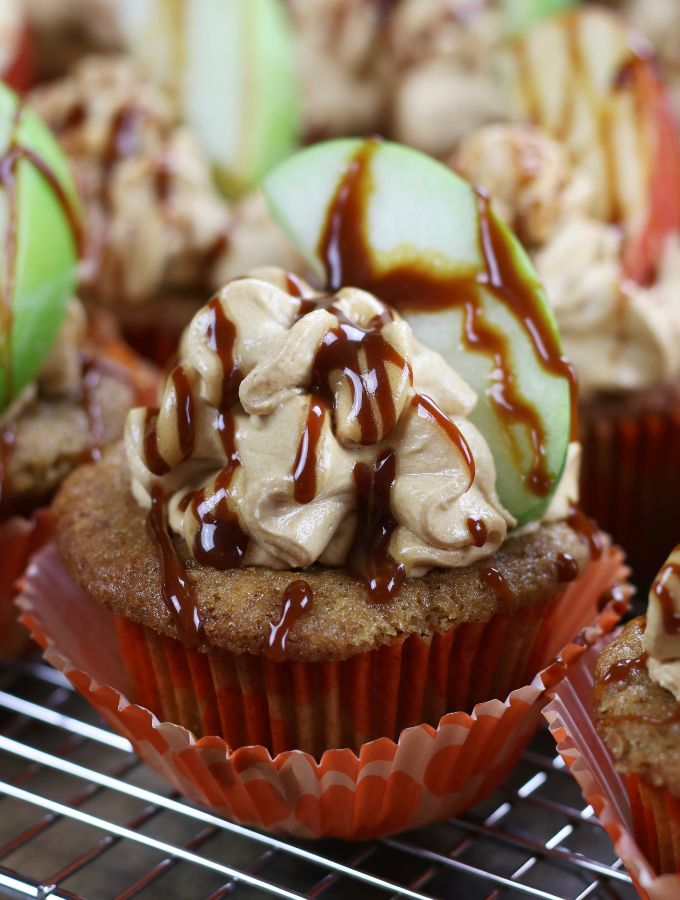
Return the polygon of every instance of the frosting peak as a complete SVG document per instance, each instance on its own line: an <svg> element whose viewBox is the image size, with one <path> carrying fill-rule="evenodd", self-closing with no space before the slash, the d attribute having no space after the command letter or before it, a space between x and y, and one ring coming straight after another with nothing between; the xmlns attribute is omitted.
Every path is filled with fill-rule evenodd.
<svg viewBox="0 0 680 900"><path fill-rule="evenodd" d="M462 566L496 551L513 521L496 496L494 462L484 438L465 417L475 405L475 394L439 355L421 345L400 315L370 294L353 288L315 297L309 286L279 270L268 269L230 283L197 314L183 336L179 366L168 376L159 410L135 409L129 416L125 440L136 498L146 507L159 488L168 499L170 528L183 537L196 560L222 569L244 564L286 568L320 564L344 566L379 590L398 576L424 574L429 568Z"/></svg>

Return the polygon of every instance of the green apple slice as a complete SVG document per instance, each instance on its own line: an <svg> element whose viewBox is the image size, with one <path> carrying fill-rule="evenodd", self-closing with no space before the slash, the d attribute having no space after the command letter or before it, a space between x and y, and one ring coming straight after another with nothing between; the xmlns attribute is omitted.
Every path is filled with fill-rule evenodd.
<svg viewBox="0 0 680 900"><path fill-rule="evenodd" d="M603 220L620 224L624 234L624 264L628 276L643 283L652 279L664 251L667 236L680 230L680 140L665 86L647 44L620 17L605 9L587 6L538 23L515 41L507 55L508 83L519 115L539 125L566 145L576 163L591 175L594 191L592 214Z"/></svg>
<svg viewBox="0 0 680 900"><path fill-rule="evenodd" d="M422 341L441 354L479 394L472 418L488 440L497 465L497 488L502 502L520 524L542 517L565 464L570 430L570 384L565 364L561 360L557 326L541 285L519 242L464 180L428 156L398 144L340 138L302 150L265 178L264 188L272 214L292 242L332 290L344 284L366 289L398 308ZM536 470L543 452L544 482L537 486ZM554 363L545 365L547 347ZM506 409L514 395L515 412Z"/></svg>
<svg viewBox="0 0 680 900"><path fill-rule="evenodd" d="M512 35L521 33L541 20L549 17L579 4L582 0L521 0L503 0L502 7L504 30L506 34Z"/></svg>
<svg viewBox="0 0 680 900"><path fill-rule="evenodd" d="M0 84L0 230L3 236L0 246L0 413L37 374L55 339L63 319L68 301L76 288L79 220L78 202L66 160L49 130L29 108L22 106L14 93Z"/></svg>
<svg viewBox="0 0 680 900"><path fill-rule="evenodd" d="M124 28L133 49L158 81L172 89L178 98L186 121L197 136L212 163L223 191L233 196L247 191L276 163L286 156L294 146L298 131L298 106L293 39L286 13L280 0L122 0L121 11Z"/></svg>

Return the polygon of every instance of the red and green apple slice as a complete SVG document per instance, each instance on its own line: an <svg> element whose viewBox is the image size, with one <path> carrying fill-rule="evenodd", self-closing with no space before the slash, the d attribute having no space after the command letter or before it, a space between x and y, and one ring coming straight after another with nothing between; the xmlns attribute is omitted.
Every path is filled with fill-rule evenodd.
<svg viewBox="0 0 680 900"><path fill-rule="evenodd" d="M77 268L77 230L78 203L66 160L49 130L30 109L21 105L17 96L4 85L0 85L0 270L0 413L36 375L50 350L62 322L68 301L75 291Z"/></svg>
<svg viewBox="0 0 680 900"><path fill-rule="evenodd" d="M680 228L680 141L666 90L655 62L643 39L629 28L623 20L610 11L588 6L540 22L516 39L507 55L508 77L520 115L541 126L567 146L577 164L591 174L595 191L592 212L600 219L621 224L624 235L624 262L628 276L642 283L652 279L663 252L666 237Z"/></svg>
<svg viewBox="0 0 680 900"><path fill-rule="evenodd" d="M559 338L552 312L530 262L517 240L466 182L429 156L397 144L340 138L305 149L279 166L265 179L264 188L273 217L331 290L346 284L370 290L399 309L423 342L441 354L479 394L473 417L491 447L497 467L497 488L502 502L520 524L542 517L564 467L570 431L570 382L559 354ZM536 487L537 457L543 453L545 483ZM546 352L554 358L555 367L545 363Z"/></svg>
<svg viewBox="0 0 680 900"><path fill-rule="evenodd" d="M230 195L242 194L258 182L262 175L292 150L298 134L298 105L293 42L290 26L281 0L123 0L121 7L124 28L132 48L160 82L171 88L178 97L185 119L199 139L212 163L221 186Z"/></svg>

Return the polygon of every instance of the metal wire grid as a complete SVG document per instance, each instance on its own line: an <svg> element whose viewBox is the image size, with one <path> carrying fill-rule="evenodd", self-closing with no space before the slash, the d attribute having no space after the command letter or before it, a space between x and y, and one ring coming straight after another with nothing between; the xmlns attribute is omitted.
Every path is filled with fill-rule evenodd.
<svg viewBox="0 0 680 900"><path fill-rule="evenodd" d="M481 898L522 897L626 900L637 896L610 843L558 757L547 732L541 732L506 786L489 800L461 818L375 842L351 844L338 841L298 842L281 839L232 824L185 803L135 757L127 740L106 729L60 674L38 662L0 667L0 893L4 896L98 900L102 898L267 898L271 897L370 900L386 898Z"/></svg>

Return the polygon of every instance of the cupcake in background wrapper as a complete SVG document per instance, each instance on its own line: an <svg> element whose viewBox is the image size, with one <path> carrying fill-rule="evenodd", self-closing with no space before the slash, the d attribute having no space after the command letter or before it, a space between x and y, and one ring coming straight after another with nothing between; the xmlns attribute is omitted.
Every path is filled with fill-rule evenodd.
<svg viewBox="0 0 680 900"><path fill-rule="evenodd" d="M624 629L590 649L557 690L555 698L544 711L559 751L607 831L642 896L655 899L675 897L680 889L680 794L678 790L677 738L678 698L670 688L676 684L680 661L677 632L665 629L680 606L679 578L680 548L676 548L651 588L648 615L629 622Z"/></svg>
<svg viewBox="0 0 680 900"><path fill-rule="evenodd" d="M68 576L53 544L36 555L25 577L19 601L23 623L45 651L45 658L69 680L115 730L129 739L140 757L184 795L234 821L303 838L333 836L360 841L415 827L458 814L491 794L509 775L537 727L549 692L576 666L584 651L616 625L626 606L627 589L610 594L610 585L626 580L620 552L611 550L590 565L585 574L567 587L562 602L591 623L573 642L566 638L554 660L528 682L505 697L478 703L471 712L449 712L433 725L419 725L405 729L395 740L384 737L352 749L330 749L317 758L296 749L272 755L265 746L254 744L232 750L223 738L209 735L199 738L175 722L162 722L149 710L130 701L129 671L114 635L115 617L76 587ZM178 708L187 696L213 706L213 683L193 677L189 686L182 658L167 666ZM224 698L224 711L241 710L239 697ZM553 644L571 633L568 626L551 634ZM597 612L603 598L607 604Z"/></svg>

